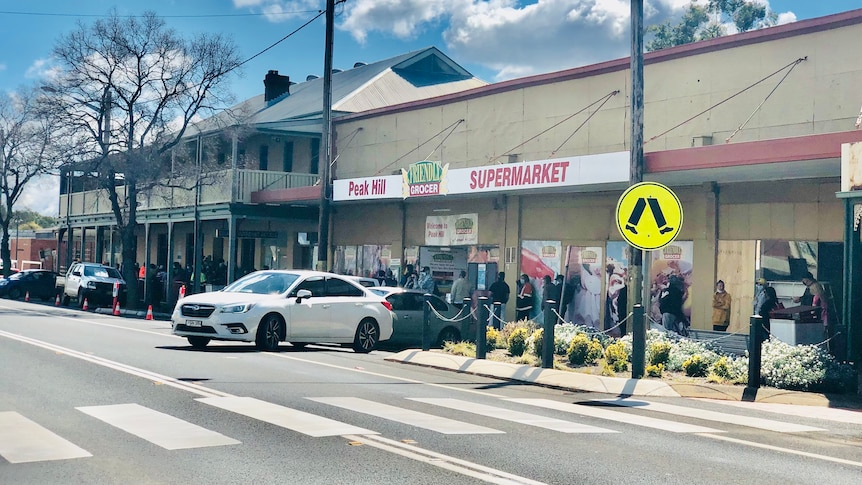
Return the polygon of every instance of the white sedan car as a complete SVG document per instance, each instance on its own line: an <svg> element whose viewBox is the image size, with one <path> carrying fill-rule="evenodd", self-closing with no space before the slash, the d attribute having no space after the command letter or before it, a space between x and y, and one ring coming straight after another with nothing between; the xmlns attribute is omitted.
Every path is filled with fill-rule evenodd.
<svg viewBox="0 0 862 485"><path fill-rule="evenodd" d="M351 345L356 352L367 353L374 349L378 342L389 339L393 332L392 306L389 302L353 281L330 272L298 271L260 271L247 275L219 291L192 295L178 301L172 315L172 334L187 338L192 347L203 348L212 340L255 342L259 349L269 351L277 349L279 341L288 341L294 346L302 347L310 343L337 343Z"/></svg>

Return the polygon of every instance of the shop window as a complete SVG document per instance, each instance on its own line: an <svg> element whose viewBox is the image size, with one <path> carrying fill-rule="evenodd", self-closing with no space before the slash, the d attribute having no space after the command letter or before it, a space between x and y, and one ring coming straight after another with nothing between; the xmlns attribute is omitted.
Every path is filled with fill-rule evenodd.
<svg viewBox="0 0 862 485"><path fill-rule="evenodd" d="M259 148L259 170L265 171L268 170L268 158L269 154L268 145L261 145Z"/></svg>
<svg viewBox="0 0 862 485"><path fill-rule="evenodd" d="M319 173L320 142L320 139L315 138L311 140L311 154L310 167L309 172L313 174Z"/></svg>
<svg viewBox="0 0 862 485"><path fill-rule="evenodd" d="M283 172L293 172L294 146L293 142L285 142L284 146L283 157Z"/></svg>

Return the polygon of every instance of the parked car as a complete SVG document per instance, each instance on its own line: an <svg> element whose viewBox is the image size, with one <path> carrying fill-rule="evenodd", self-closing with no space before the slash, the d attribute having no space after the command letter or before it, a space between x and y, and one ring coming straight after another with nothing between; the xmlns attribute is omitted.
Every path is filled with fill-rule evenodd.
<svg viewBox="0 0 862 485"><path fill-rule="evenodd" d="M9 278L0 278L0 297L4 297L12 299L21 299L29 292L31 298L37 298L47 301L55 297L55 280L57 273L47 270L35 270L26 270L12 274Z"/></svg>
<svg viewBox="0 0 862 485"><path fill-rule="evenodd" d="M302 347L310 343L335 343L349 345L357 352L366 353L374 349L378 343L391 338L393 316L389 302L349 278L326 272L274 270L256 272L245 276L219 291L192 295L178 301L172 315L172 334L187 338L192 347L203 348L212 340L255 342L260 351L276 350L280 341L289 341L293 346Z"/></svg>
<svg viewBox="0 0 862 485"><path fill-rule="evenodd" d="M368 288L381 286L378 280L374 278L366 277L354 276L350 275L346 277L353 280L357 282L361 285Z"/></svg>
<svg viewBox="0 0 862 485"><path fill-rule="evenodd" d="M393 334L386 345L401 346L421 346L425 306L424 291L397 287L376 287L369 290L383 297L391 304L395 317L393 323ZM462 317L466 316L466 312L459 314L459 310L439 297L433 296L429 300L434 310L430 312L430 329L433 345L441 347L445 341L461 341L461 333Z"/></svg>
<svg viewBox="0 0 862 485"><path fill-rule="evenodd" d="M63 305L68 305L73 297L77 305L82 307L85 300L91 305L103 305L110 306L112 302L115 284L119 285L118 298L121 305L125 305L126 291L126 283L116 268L96 263L77 262L72 264L65 276L58 276L55 283L58 291L62 290Z"/></svg>
<svg viewBox="0 0 862 485"><path fill-rule="evenodd" d="M11 268L10 270L11 274L15 274L19 272L20 271L16 268ZM4 278L4 268L0 268L0 279Z"/></svg>

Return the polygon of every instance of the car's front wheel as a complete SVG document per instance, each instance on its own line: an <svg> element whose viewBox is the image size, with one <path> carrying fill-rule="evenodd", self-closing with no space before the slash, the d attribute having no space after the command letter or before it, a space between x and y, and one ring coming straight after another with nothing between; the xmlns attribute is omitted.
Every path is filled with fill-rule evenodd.
<svg viewBox="0 0 862 485"><path fill-rule="evenodd" d="M211 339L207 337L195 336L188 336L187 339L189 343L193 348L198 349L203 349L207 346Z"/></svg>
<svg viewBox="0 0 862 485"><path fill-rule="evenodd" d="M284 328L284 321L278 314L269 314L264 317L258 326L255 343L258 349L262 351L274 351L278 349L279 342Z"/></svg>
<svg viewBox="0 0 862 485"><path fill-rule="evenodd" d="M437 345L442 347L445 342L457 342L461 340L460 332L452 327L445 327L440 333L438 337Z"/></svg>
<svg viewBox="0 0 862 485"><path fill-rule="evenodd" d="M370 319L366 319L361 321L356 331L355 337L353 345L353 350L358 353L367 353L373 351L379 341L379 329L376 322Z"/></svg>

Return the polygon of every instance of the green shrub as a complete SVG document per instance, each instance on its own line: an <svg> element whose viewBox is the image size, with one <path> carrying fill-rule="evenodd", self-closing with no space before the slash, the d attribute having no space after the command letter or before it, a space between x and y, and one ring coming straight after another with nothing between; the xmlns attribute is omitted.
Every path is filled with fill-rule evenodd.
<svg viewBox="0 0 862 485"><path fill-rule="evenodd" d="M717 377L723 380L728 380L732 379L732 375L728 360L726 356L721 356L712 366L711 373Z"/></svg>
<svg viewBox="0 0 862 485"><path fill-rule="evenodd" d="M649 344L648 351L649 363L653 365L664 364L668 362L672 346L671 342L666 340L662 341L655 341Z"/></svg>
<svg viewBox="0 0 862 485"><path fill-rule="evenodd" d="M533 332L530 338L532 342L531 348L533 355L540 358L542 357L543 343L543 329L540 328Z"/></svg>
<svg viewBox="0 0 862 485"><path fill-rule="evenodd" d="M626 345L622 342L616 342L607 346L604 353L607 364L616 372L622 372L628 370L628 364L629 354Z"/></svg>
<svg viewBox="0 0 862 485"><path fill-rule="evenodd" d="M567 350L570 343L565 339L555 335L554 344L555 349L554 350L554 354L563 356L567 354Z"/></svg>
<svg viewBox="0 0 862 485"><path fill-rule="evenodd" d="M526 327L517 327L511 331L507 342L509 353L513 356L519 356L523 355L526 349L526 343L528 336L528 331Z"/></svg>
<svg viewBox="0 0 862 485"><path fill-rule="evenodd" d="M664 364L659 363L657 364L652 364L647 366L645 370L647 375L650 377L661 377L664 369Z"/></svg>
<svg viewBox="0 0 862 485"><path fill-rule="evenodd" d="M581 333L575 335L572 339L566 353L569 363L576 366L587 365L593 365L602 355L603 350L598 340L594 339L590 340L586 334Z"/></svg>
<svg viewBox="0 0 862 485"><path fill-rule="evenodd" d="M498 341L500 337L500 332L492 327L488 327L486 334L486 347L490 349L498 348Z"/></svg>
<svg viewBox="0 0 862 485"><path fill-rule="evenodd" d="M693 355L685 361L682 366L687 376L694 377L706 377L709 367L709 363L705 358L700 355Z"/></svg>
<svg viewBox="0 0 862 485"><path fill-rule="evenodd" d="M444 342L443 351L456 355L459 355L469 357L476 357L476 348L475 344L468 342Z"/></svg>
<svg viewBox="0 0 862 485"><path fill-rule="evenodd" d="M610 367L612 366L607 363L609 362L604 362L602 366L601 376L612 377L616 376L615 375L614 368Z"/></svg>

